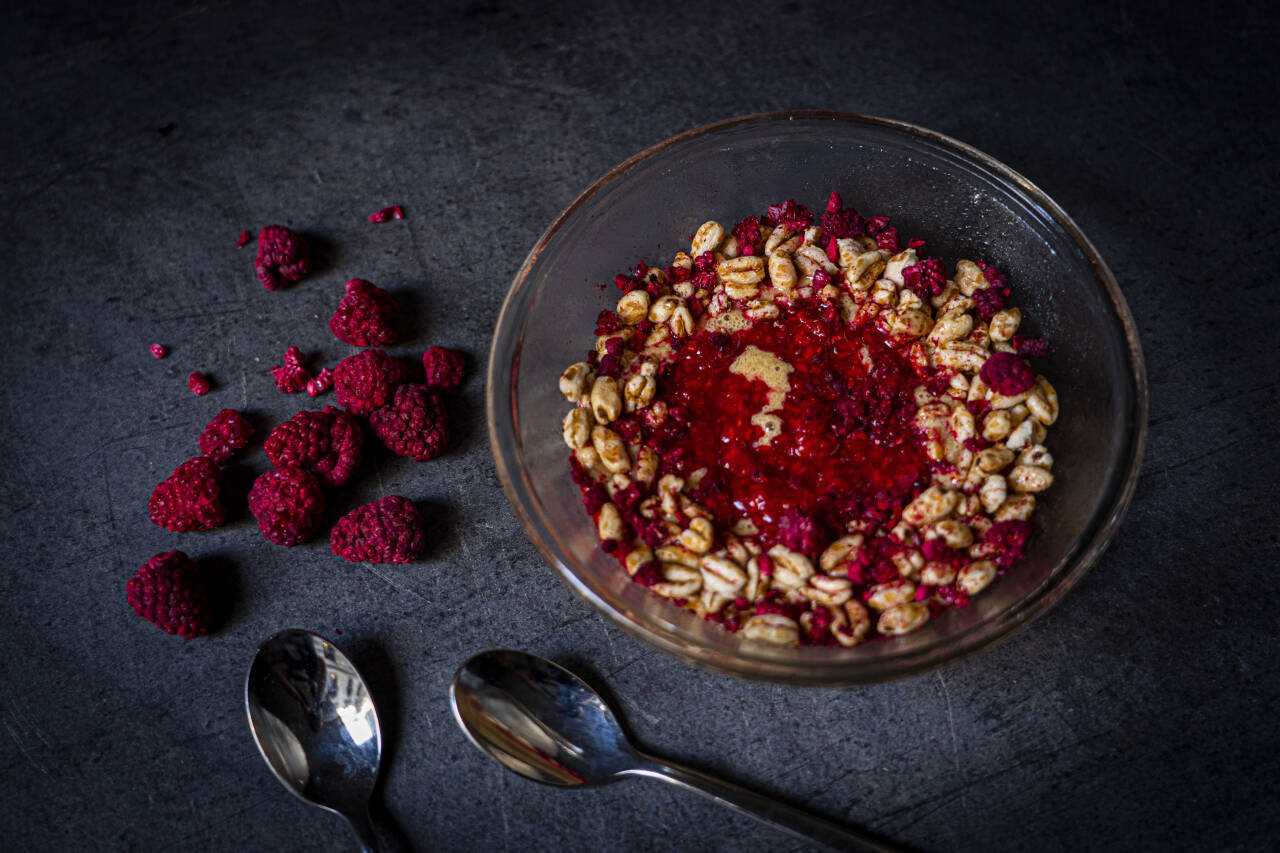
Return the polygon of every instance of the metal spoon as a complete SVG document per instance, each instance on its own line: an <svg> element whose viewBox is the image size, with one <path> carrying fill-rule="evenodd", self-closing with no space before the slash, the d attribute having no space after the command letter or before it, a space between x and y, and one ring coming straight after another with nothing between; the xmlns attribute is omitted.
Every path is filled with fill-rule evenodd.
<svg viewBox="0 0 1280 853"><path fill-rule="evenodd" d="M609 784L630 776L645 776L675 783L795 835L843 850L895 851L900 850L863 833L839 825L739 787L639 752L630 744L610 708L597 693L571 672L543 658L517 651L497 650L478 654L459 667L450 690L451 705L457 721L474 744L509 769L535 781L554 786L571 787Z"/></svg>
<svg viewBox="0 0 1280 853"><path fill-rule="evenodd" d="M325 638L306 630L292 629L280 632L263 643L251 666L246 680L245 699L250 728L264 760L285 787L304 801L340 815L350 823L366 853L378 853L382 849L369 819L368 804L379 769L382 741L376 710L365 683L351 662Z"/></svg>

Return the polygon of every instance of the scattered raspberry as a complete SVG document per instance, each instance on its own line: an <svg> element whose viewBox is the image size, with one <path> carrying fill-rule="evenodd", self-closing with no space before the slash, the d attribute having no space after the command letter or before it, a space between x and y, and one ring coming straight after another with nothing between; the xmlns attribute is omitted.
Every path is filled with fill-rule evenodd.
<svg viewBox="0 0 1280 853"><path fill-rule="evenodd" d="M286 227L278 225L268 225L262 229L258 236L258 250L255 264L258 278L266 290L285 289L311 271L311 260L309 246L302 235Z"/></svg>
<svg viewBox="0 0 1280 853"><path fill-rule="evenodd" d="M271 372L276 388L285 393L294 393L304 390L312 377L305 367L305 356L297 346L290 346L283 356L284 365L271 367Z"/></svg>
<svg viewBox="0 0 1280 853"><path fill-rule="evenodd" d="M994 561L1000 566L1006 568L1021 559L1032 527L1028 521L1014 521L994 522L984 536L984 542L995 544L1000 550Z"/></svg>
<svg viewBox="0 0 1280 853"><path fill-rule="evenodd" d="M866 225L866 233L872 236L876 236L889 225L889 219L884 216L874 216L867 220Z"/></svg>
<svg viewBox="0 0 1280 853"><path fill-rule="evenodd" d="M426 546L425 524L421 516L410 500L399 496L390 496L362 506L339 519L331 533L331 549L334 554L352 562L407 564L419 557Z"/></svg>
<svg viewBox="0 0 1280 853"><path fill-rule="evenodd" d="M875 234L877 247L881 250L896 254L901 251L901 245L898 230L894 226L889 226L879 231Z"/></svg>
<svg viewBox="0 0 1280 853"><path fill-rule="evenodd" d="M239 235L237 242L237 247L242 248L248 244L252 239L251 231L246 230L242 230Z"/></svg>
<svg viewBox="0 0 1280 853"><path fill-rule="evenodd" d="M826 544L826 537L821 524L817 521L794 507L790 507L784 514L778 525L779 540L785 547L815 558Z"/></svg>
<svg viewBox="0 0 1280 853"><path fill-rule="evenodd" d="M979 373L980 378L991 388L998 393L1007 396L1015 396L1029 390L1034 386L1035 378L1034 372L1028 364L1016 355L1004 352L995 352L987 359Z"/></svg>
<svg viewBox="0 0 1280 853"><path fill-rule="evenodd" d="M185 461L166 479L156 486L149 500L149 514L152 522L171 531L179 533L217 528L225 521L226 515L220 501L221 471L211 459L201 456Z"/></svg>
<svg viewBox="0 0 1280 853"><path fill-rule="evenodd" d="M259 529L267 540L287 548L309 541L319 529L324 509L324 496L319 482L310 474L299 468L284 468L266 472L255 480L248 497L249 510L258 521Z"/></svg>
<svg viewBox="0 0 1280 853"><path fill-rule="evenodd" d="M253 428L241 413L236 410L228 408L222 410L209 423L197 440L202 455L221 465L227 462L237 450L247 445L254 432Z"/></svg>
<svg viewBox="0 0 1280 853"><path fill-rule="evenodd" d="M1043 339L1029 338L1018 335L1014 335L1011 340L1011 344L1019 355L1026 358L1047 356L1049 350L1048 340Z"/></svg>
<svg viewBox="0 0 1280 853"><path fill-rule="evenodd" d="M438 346L430 346L422 356L426 379L424 384L433 391L443 394L454 394L461 385L465 366L465 356L463 352Z"/></svg>
<svg viewBox="0 0 1280 853"><path fill-rule="evenodd" d="M377 224L384 223L391 220L399 220L403 219L403 212L400 205L395 205L377 211L369 216L369 221Z"/></svg>
<svg viewBox="0 0 1280 853"><path fill-rule="evenodd" d="M925 258L917 263L907 267L902 270L904 285L923 300L941 294L947 285L945 267L939 258Z"/></svg>
<svg viewBox="0 0 1280 853"><path fill-rule="evenodd" d="M360 279L352 279L345 285L345 294L329 322L330 331L340 340L351 345L364 347L389 345L397 340L394 323L399 313L399 306L390 294L367 281Z"/></svg>
<svg viewBox="0 0 1280 853"><path fill-rule="evenodd" d="M212 623L209 596L199 570L183 551L175 550L155 555L142 566L126 584L127 601L136 613L169 633L191 638L208 634Z"/></svg>
<svg viewBox="0 0 1280 853"><path fill-rule="evenodd" d="M162 345L157 343L150 346L150 351L154 358L158 359L162 359L166 356L167 352L166 348Z"/></svg>
<svg viewBox="0 0 1280 853"><path fill-rule="evenodd" d="M820 221L824 233L834 238L847 238L862 235L866 229L866 220L853 209L844 209L842 200L838 193L833 191L827 203L826 211L822 215Z"/></svg>
<svg viewBox="0 0 1280 853"><path fill-rule="evenodd" d="M808 228L813 222L813 214L806 208L793 200L788 200L780 204L770 205L767 211L766 218L778 225L784 225L794 231L802 231Z"/></svg>
<svg viewBox="0 0 1280 853"><path fill-rule="evenodd" d="M427 386L418 384L405 384L396 389L393 403L373 412L370 416L370 423L375 433L387 448L398 454L420 461L426 461L439 455L445 448L449 439L449 421L442 399Z"/></svg>
<svg viewBox="0 0 1280 853"><path fill-rule="evenodd" d="M402 384L407 377L406 367L400 362L379 349L369 349L343 359L336 367L334 373L335 390L339 404L354 414L364 416L387 404L391 399L396 387Z"/></svg>
<svg viewBox="0 0 1280 853"><path fill-rule="evenodd" d="M975 310L981 319L989 320L1005 306L1010 293L1008 288L993 287L975 291L972 297L975 303Z"/></svg>
<svg viewBox="0 0 1280 853"><path fill-rule="evenodd" d="M1006 277L995 266L979 261L978 266L982 269L984 277L993 288L1006 288L1008 285Z"/></svg>
<svg viewBox="0 0 1280 853"><path fill-rule="evenodd" d="M921 239L915 238L907 241L907 248L912 249L917 249L925 247L925 241Z"/></svg>
<svg viewBox="0 0 1280 853"><path fill-rule="evenodd" d="M307 394L312 397L317 396L332 387L334 380L334 375L333 371L327 368L322 368L316 376L307 382L306 389Z"/></svg>
<svg viewBox="0 0 1280 853"><path fill-rule="evenodd" d="M322 412L302 411L275 428L266 440L264 448L273 466L280 469L294 467L307 469L326 485L341 486L348 481L360 462L363 445L363 436L358 423L351 414L329 405Z"/></svg>
<svg viewBox="0 0 1280 853"><path fill-rule="evenodd" d="M188 388L197 396L202 396L210 390L210 382L206 376L199 371L193 371L188 378Z"/></svg>
<svg viewBox="0 0 1280 853"><path fill-rule="evenodd" d="M933 561L946 561L950 555L950 549L941 538L926 539L921 546L921 550L926 560Z"/></svg>
<svg viewBox="0 0 1280 853"><path fill-rule="evenodd" d="M751 216L738 223L732 230L733 235L738 238L738 251L740 256L751 256L759 253L761 236L760 223L757 217Z"/></svg>

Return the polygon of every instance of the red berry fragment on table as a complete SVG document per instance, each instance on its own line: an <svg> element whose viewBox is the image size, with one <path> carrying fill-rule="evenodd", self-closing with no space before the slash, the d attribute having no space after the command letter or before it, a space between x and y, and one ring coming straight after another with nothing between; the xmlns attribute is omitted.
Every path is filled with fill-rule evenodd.
<svg viewBox="0 0 1280 853"><path fill-rule="evenodd" d="M251 232L247 230L242 230L239 235L237 242L237 248L243 248L253 240Z"/></svg>
<svg viewBox="0 0 1280 853"><path fill-rule="evenodd" d="M426 461L440 455L447 445L449 438L448 415L441 398L424 384L405 384L397 389L392 403L373 412L370 416L370 423L376 435L386 447L399 455L410 457L418 461Z"/></svg>
<svg viewBox="0 0 1280 853"><path fill-rule="evenodd" d="M403 363L379 349L370 349L345 358L334 369L335 391L339 404L355 415L366 416L389 402L397 386L401 385L407 378L407 371Z"/></svg>
<svg viewBox="0 0 1280 853"><path fill-rule="evenodd" d="M398 339L394 323L399 314L399 307L390 294L367 281L360 279L352 279L345 285L345 294L329 322L330 331L340 340L351 345L364 347L373 346L378 347L392 344Z"/></svg>
<svg viewBox="0 0 1280 853"><path fill-rule="evenodd" d="M369 216L369 221L378 224L393 220L399 220L403 218L403 211L400 205L394 205L378 210Z"/></svg>
<svg viewBox="0 0 1280 853"><path fill-rule="evenodd" d="M189 374L188 381L188 388L197 396L202 396L210 391L211 384L207 377L199 371L194 371Z"/></svg>
<svg viewBox="0 0 1280 853"><path fill-rule="evenodd" d="M185 461L166 479L156 486L149 500L149 513L152 522L171 531L179 533L217 528L225 521L226 515L220 500L221 472L214 460L202 456Z"/></svg>
<svg viewBox="0 0 1280 853"><path fill-rule="evenodd" d="M324 496L319 481L313 476L300 468L284 468L266 472L255 480L248 497L249 510L257 520L261 532L268 541L286 547L292 547L310 540L318 531L324 511Z"/></svg>
<svg viewBox="0 0 1280 853"><path fill-rule="evenodd" d="M276 387L284 393L294 393L305 390L309 381L314 377L305 369L305 356L297 346L290 346L284 355L282 365L271 367L271 374Z"/></svg>
<svg viewBox="0 0 1280 853"><path fill-rule="evenodd" d="M150 346L150 352L155 359L162 359L166 356L167 352L166 348L162 345L157 343Z"/></svg>
<svg viewBox="0 0 1280 853"><path fill-rule="evenodd" d="M155 555L142 566L126 584L127 601L136 613L169 633L191 638L209 634L212 621L209 594L198 568L183 551L175 550Z"/></svg>
<svg viewBox="0 0 1280 853"><path fill-rule="evenodd" d="M352 562L388 563L401 564L410 563L422 554L426 544L425 526L421 516L410 500L399 496L390 496L359 507L341 518L335 525L331 534L331 549L334 554Z"/></svg>
<svg viewBox="0 0 1280 853"><path fill-rule="evenodd" d="M343 410L330 406L321 412L303 411L276 427L266 440L264 448L272 464L278 468L297 467L307 469L327 486L341 486L348 481L360 462L364 437L355 418Z"/></svg>
<svg viewBox="0 0 1280 853"><path fill-rule="evenodd" d="M334 375L333 371L327 368L322 368L318 374L306 383L306 391L309 396L313 397L317 396L332 387L334 380Z"/></svg>
<svg viewBox="0 0 1280 853"><path fill-rule="evenodd" d="M311 271L311 259L309 245L302 235L286 227L278 225L268 225L261 230L258 237L258 249L255 265L258 278L265 289L272 291L288 287Z"/></svg>
<svg viewBox="0 0 1280 853"><path fill-rule="evenodd" d="M197 440L202 455L219 464L225 464L237 450L247 445L254 432L253 428L242 414L236 410L228 408L221 411L209 423Z"/></svg>
<svg viewBox="0 0 1280 853"><path fill-rule="evenodd" d="M455 394L461 384L465 368L465 354L460 351L438 346L431 346L424 352L423 359L426 386L437 393L446 394Z"/></svg>

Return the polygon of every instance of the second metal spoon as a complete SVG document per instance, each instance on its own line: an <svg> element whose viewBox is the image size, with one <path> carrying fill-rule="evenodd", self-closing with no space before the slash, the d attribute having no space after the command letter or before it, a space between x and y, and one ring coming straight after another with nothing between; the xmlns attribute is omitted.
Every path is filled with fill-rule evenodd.
<svg viewBox="0 0 1280 853"><path fill-rule="evenodd" d="M545 784L566 787L610 784L630 776L645 776L675 783L790 833L840 850L894 851L899 849L858 831L834 823L737 786L637 751L629 742L611 710L596 692L571 672L540 657L516 651L500 650L482 653L465 662L456 673L450 692L452 710L470 741L506 767L526 777Z"/></svg>

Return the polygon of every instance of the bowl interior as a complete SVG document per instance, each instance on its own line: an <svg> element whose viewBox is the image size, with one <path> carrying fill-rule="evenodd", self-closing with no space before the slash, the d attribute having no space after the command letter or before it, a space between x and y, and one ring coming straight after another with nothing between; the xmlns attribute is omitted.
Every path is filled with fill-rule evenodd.
<svg viewBox="0 0 1280 853"><path fill-rule="evenodd" d="M910 125L844 114L793 113L732 120L675 137L618 167L581 196L544 235L513 283L495 333L488 388L491 441L503 485L535 544L572 588L646 641L700 664L741 675L802 683L849 683L905 675L986 645L1050 606L1088 567L1107 540L1132 490L1145 427L1145 381L1138 341L1124 301L1101 260L1063 212L1029 182L973 149ZM628 579L614 560L601 552L571 479L559 422L569 406L557 390L558 374L592 347L594 316L617 301L613 275L642 259L664 267L703 221L714 218L727 226L788 197L819 211L833 188L864 215L887 215L903 235L927 240L927 253L943 258L950 270L959 258L988 261L1005 272L1024 317L1022 333L1049 338L1053 351L1035 365L1058 389L1062 414L1048 437L1057 482L1040 502L1028 556L967 608L949 611L915 634L847 649L774 648L744 640L667 603Z"/></svg>

